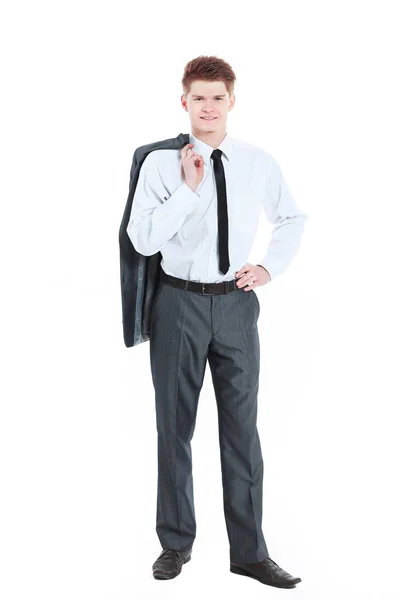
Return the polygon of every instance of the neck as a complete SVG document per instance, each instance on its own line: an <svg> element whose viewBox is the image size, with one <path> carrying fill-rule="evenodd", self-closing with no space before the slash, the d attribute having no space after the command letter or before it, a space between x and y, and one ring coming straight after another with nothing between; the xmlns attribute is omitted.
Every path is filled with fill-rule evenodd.
<svg viewBox="0 0 400 600"><path fill-rule="evenodd" d="M227 130L221 131L204 132L195 128L192 128L192 134L198 139L212 147L214 149L218 147L223 140L227 134Z"/></svg>

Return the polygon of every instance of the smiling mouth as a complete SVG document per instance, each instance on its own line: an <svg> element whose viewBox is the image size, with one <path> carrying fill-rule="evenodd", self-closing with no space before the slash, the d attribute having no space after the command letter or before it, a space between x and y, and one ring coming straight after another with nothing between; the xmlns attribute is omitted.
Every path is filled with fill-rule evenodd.
<svg viewBox="0 0 400 600"><path fill-rule="evenodd" d="M208 120L211 121L216 119L217 117L208 118L204 117L200 117L204 120Z"/></svg>

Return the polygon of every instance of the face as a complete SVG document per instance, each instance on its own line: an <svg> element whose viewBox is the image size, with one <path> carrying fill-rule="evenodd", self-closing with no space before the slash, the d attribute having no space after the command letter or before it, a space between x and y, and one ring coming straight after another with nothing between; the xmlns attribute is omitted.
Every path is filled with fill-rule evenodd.
<svg viewBox="0 0 400 600"><path fill-rule="evenodd" d="M200 132L208 133L217 132L225 133L226 129L227 114L233 108L235 100L234 93L230 98L224 81L207 81L197 80L192 83L188 94L181 96L182 106L189 114L193 133ZM212 117L212 119L207 119L204 117Z"/></svg>

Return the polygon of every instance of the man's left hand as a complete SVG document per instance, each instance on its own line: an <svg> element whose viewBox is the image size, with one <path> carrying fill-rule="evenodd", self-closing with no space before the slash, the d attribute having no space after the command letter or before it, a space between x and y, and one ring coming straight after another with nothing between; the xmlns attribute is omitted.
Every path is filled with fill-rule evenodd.
<svg viewBox="0 0 400 600"><path fill-rule="evenodd" d="M235 273L235 278L239 280L236 283L237 287L240 288L244 287L244 291L250 291L256 287L261 286L266 284L270 281L271 277L268 271L263 267L259 265L253 265L248 263Z"/></svg>

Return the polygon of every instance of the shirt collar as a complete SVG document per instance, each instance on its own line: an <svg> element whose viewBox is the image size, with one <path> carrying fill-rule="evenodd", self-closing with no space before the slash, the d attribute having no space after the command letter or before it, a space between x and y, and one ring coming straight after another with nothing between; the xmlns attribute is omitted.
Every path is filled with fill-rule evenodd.
<svg viewBox="0 0 400 600"><path fill-rule="evenodd" d="M210 162L210 157L214 149L209 145L195 137L192 133L189 133L190 143L194 144L194 151L202 156L205 164L208 165ZM227 133L224 138L218 147L224 154L229 161L232 155L232 140Z"/></svg>

